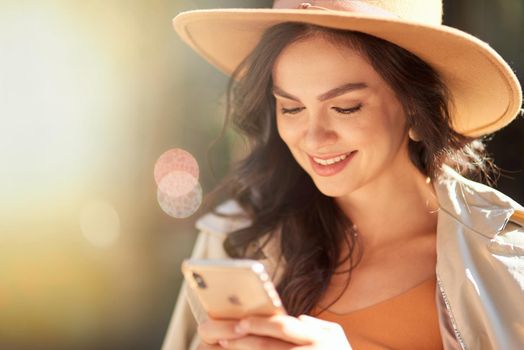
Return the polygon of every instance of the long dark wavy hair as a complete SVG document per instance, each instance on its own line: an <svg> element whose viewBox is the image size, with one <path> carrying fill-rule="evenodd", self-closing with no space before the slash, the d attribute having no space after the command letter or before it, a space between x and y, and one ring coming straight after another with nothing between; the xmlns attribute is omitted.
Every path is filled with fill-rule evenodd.
<svg viewBox="0 0 524 350"><path fill-rule="evenodd" d="M235 163L229 174L206 199L205 208L212 208L225 198L235 199L244 211L243 215L251 220L251 226L229 233L223 245L232 258L260 258L260 250L249 249L265 235L280 232L279 246L285 269L276 288L289 314L294 315L311 313L328 286L331 278L341 265L348 266L346 288L350 281L351 272L361 257L357 238L347 232L352 224L332 198L324 195L318 190L310 177L298 164L278 134L276 125L275 100L272 94L272 68L281 51L291 43L318 35L334 44L352 48L361 54L392 88L403 107L407 120L407 127L412 127L420 137L420 142L408 141L410 159L422 173L434 180L438 176L442 164L447 163L463 175L484 177L491 183L490 172L497 169L486 155L483 140L465 136L453 130L449 111L452 100L446 87L435 70L414 54L387 41L364 33L334 29L296 22L285 22L269 28L249 56L245 58L232 74L226 92L226 120L222 133L231 124L243 136L249 147L248 155ZM344 246L348 256L341 257Z"/></svg>

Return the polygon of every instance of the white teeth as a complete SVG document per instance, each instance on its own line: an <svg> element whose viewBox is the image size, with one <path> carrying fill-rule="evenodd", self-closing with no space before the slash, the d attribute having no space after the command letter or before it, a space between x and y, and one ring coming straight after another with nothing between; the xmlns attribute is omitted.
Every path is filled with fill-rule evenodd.
<svg viewBox="0 0 524 350"><path fill-rule="evenodd" d="M317 158L313 157L314 161L319 164L324 165L330 165L345 159L347 156L347 154L343 154L345 155L338 156L334 158L324 160L324 159Z"/></svg>

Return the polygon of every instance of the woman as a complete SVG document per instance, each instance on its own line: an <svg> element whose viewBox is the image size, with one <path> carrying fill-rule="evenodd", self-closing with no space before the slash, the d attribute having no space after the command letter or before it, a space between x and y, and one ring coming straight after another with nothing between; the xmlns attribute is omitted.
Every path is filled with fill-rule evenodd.
<svg viewBox="0 0 524 350"><path fill-rule="evenodd" d="M206 319L192 295L183 285L163 349L385 349L389 348L452 349L512 349L524 344L524 260L524 208L507 196L486 185L466 179L465 175L490 179L490 164L486 159L481 136L500 129L516 117L521 104L521 88L509 66L490 47L467 34L441 25L441 1L411 1L369 2L349 1L275 1L274 9L189 11L176 17L174 23L179 34L200 54L232 77L228 91L228 116L249 142L250 151L215 192L232 198L196 222L201 231L193 252L193 257L261 259L273 275L273 280L290 316L256 317L232 321Z"/></svg>

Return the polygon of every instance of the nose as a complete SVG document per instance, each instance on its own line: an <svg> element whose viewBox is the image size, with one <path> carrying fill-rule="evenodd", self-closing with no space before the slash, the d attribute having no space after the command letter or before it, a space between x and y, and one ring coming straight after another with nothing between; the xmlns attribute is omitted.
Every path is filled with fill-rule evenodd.
<svg viewBox="0 0 524 350"><path fill-rule="evenodd" d="M326 152L330 152L331 146L336 143L338 137L335 129L327 116L319 114L309 118L305 126L304 135L304 141L306 149L319 153Z"/></svg>

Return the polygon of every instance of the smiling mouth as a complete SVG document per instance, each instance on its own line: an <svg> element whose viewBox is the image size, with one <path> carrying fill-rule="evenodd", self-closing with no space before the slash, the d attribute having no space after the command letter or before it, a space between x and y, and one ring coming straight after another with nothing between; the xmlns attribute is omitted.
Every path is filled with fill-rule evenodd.
<svg viewBox="0 0 524 350"><path fill-rule="evenodd" d="M323 177L327 176L331 176L336 174L342 171L355 155L359 151L354 151L339 155L331 158L325 159L315 157L308 155L312 169L316 174Z"/></svg>
<svg viewBox="0 0 524 350"><path fill-rule="evenodd" d="M326 159L315 157L311 156L311 157L315 163L322 165L331 165L342 161L348 157L351 153L355 152L356 151L352 151L338 156Z"/></svg>

